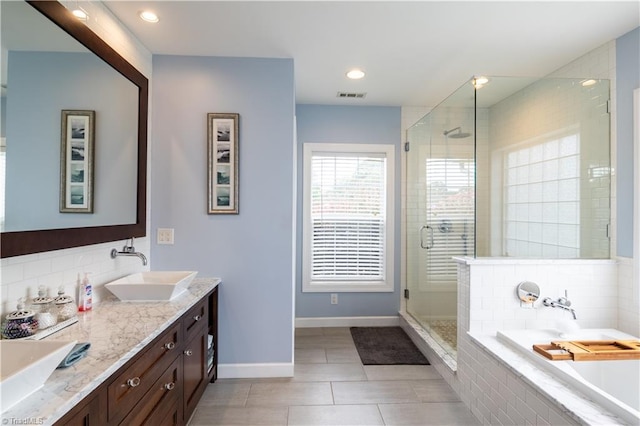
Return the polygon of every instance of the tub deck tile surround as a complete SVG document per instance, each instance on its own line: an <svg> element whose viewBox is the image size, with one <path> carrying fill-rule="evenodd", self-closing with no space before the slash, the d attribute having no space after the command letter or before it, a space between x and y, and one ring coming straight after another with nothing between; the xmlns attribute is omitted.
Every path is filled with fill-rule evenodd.
<svg viewBox="0 0 640 426"><path fill-rule="evenodd" d="M502 370L497 388L505 391L494 405L489 417L494 413L503 413L517 424L522 420L526 423L546 422L555 424L623 425L628 424L563 382L537 367L524 357L498 341L496 337L477 333L469 333L470 338L484 358L490 358L484 367L493 372ZM487 388L495 389L495 383L486 388L479 384L477 391L482 392ZM475 382L487 381L478 375Z"/></svg>
<svg viewBox="0 0 640 426"><path fill-rule="evenodd" d="M3 420L20 422L25 419L33 419L44 424L54 423L108 378L156 337L158 336L222 281L217 278L196 278L185 293L170 302L121 302L113 296L95 305L91 311L79 314L78 322L48 337L48 340L91 342L91 347L87 356L75 365L69 368L56 370L41 389L2 414Z"/></svg>
<svg viewBox="0 0 640 426"><path fill-rule="evenodd" d="M602 310L602 305L615 303L616 260L480 258L456 258L458 266L458 357L451 363L445 361L437 346L432 346L429 338L410 316L401 311L402 325L414 341L424 339L428 344L415 342L426 353L434 366L456 392L475 417L485 424L598 424L625 424L610 413L603 413L601 407L582 397L566 403L562 398L574 392L565 387L540 390L537 379L526 379L521 370L505 365L503 361L471 336L494 336L497 330L520 328L553 328L557 321L563 319L566 312L549 308L527 309L521 307L515 296L515 287L519 281L528 280L540 283L543 297L558 297L568 288L570 298L574 303L582 328L615 328L615 309ZM537 370L523 358L516 358L513 364L520 368ZM599 299L598 305L592 302L594 297Z"/></svg>

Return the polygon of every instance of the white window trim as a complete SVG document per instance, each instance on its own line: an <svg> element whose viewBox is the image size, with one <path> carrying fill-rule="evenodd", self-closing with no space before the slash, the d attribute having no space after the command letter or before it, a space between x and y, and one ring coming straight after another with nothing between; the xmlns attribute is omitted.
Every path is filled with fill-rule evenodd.
<svg viewBox="0 0 640 426"><path fill-rule="evenodd" d="M394 194L395 176L395 146L387 144L343 144L321 143L305 143L303 149L303 216L302 223L303 227L302 268L302 292L394 292L394 264L395 198ZM387 177L386 188L386 211L385 268L384 280L379 281L364 280L352 281L320 281L311 279L311 246L312 232L310 208L311 204L311 159L314 153L341 153L384 154L386 158L386 173Z"/></svg>

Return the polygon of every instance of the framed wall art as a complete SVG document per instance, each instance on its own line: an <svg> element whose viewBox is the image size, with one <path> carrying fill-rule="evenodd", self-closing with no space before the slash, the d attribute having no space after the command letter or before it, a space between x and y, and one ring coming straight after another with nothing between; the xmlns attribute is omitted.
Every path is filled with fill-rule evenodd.
<svg viewBox="0 0 640 426"><path fill-rule="evenodd" d="M239 199L238 182L238 143L239 113L209 113L207 117L208 129L208 214L239 214L238 203Z"/></svg>
<svg viewBox="0 0 640 426"><path fill-rule="evenodd" d="M60 190L60 212L67 213L93 213L94 138L95 111L85 110L62 110L61 135L61 164L60 171L61 175Z"/></svg>

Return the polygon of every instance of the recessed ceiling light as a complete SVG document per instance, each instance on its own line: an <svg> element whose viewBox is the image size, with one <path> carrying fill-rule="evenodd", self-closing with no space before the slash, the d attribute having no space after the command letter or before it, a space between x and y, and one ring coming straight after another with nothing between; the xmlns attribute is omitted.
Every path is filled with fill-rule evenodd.
<svg viewBox="0 0 640 426"><path fill-rule="evenodd" d="M141 19L147 22L154 23L155 23L159 22L159 18L154 12L150 11L141 11L139 15Z"/></svg>
<svg viewBox="0 0 640 426"><path fill-rule="evenodd" d="M352 69L346 73L346 76L351 79L360 79L364 77L365 75L364 71L363 71L359 69Z"/></svg>
<svg viewBox="0 0 640 426"><path fill-rule="evenodd" d="M86 20L88 19L88 15L83 9L79 8L72 10L72 14L77 18L80 20Z"/></svg>
<svg viewBox="0 0 640 426"><path fill-rule="evenodd" d="M585 87L590 86L596 84L596 80L592 79L587 79L589 80L585 80L580 84Z"/></svg>

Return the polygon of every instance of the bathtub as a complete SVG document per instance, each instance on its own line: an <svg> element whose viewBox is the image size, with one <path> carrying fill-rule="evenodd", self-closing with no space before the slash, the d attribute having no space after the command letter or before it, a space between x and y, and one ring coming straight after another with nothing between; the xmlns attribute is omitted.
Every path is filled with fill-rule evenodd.
<svg viewBox="0 0 640 426"><path fill-rule="evenodd" d="M621 340L638 338L613 329L591 329L577 330L567 334L562 334L554 330L542 330L522 329L496 332L498 340L516 349L552 375L576 387L577 390L614 414L624 421L634 425L640 424L640 360L602 361L551 361L533 351L532 344L548 343L553 340L590 340L613 339Z"/></svg>

